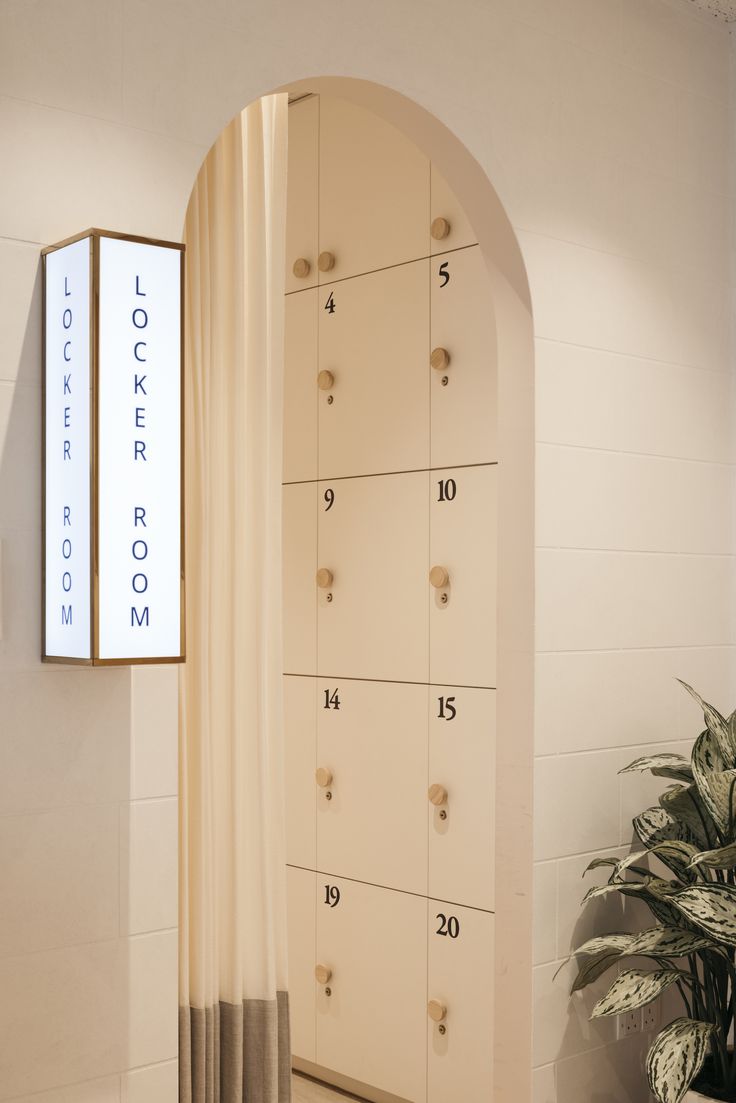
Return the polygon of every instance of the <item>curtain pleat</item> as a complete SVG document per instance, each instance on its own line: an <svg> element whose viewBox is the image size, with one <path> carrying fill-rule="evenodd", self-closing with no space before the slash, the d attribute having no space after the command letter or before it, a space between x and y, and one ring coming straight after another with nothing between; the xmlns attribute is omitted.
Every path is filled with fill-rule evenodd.
<svg viewBox="0 0 736 1103"><path fill-rule="evenodd" d="M251 105L227 127L209 154L197 178L186 219L186 471L187 661L180 676L180 1103L282 1103L289 1099L290 1059L286 973L285 867L283 815L283 743L281 689L281 461L287 97L277 94Z"/></svg>

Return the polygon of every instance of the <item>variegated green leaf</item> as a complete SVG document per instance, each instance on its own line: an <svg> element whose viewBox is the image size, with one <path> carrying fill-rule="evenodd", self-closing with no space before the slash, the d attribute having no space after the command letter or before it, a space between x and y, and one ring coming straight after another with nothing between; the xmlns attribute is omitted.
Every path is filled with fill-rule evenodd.
<svg viewBox="0 0 736 1103"><path fill-rule="evenodd" d="M622 933L616 932L606 935L596 936L588 940L574 951L577 954L592 954L604 951L621 953L626 950L629 944L635 936L630 933Z"/></svg>
<svg viewBox="0 0 736 1103"><path fill-rule="evenodd" d="M633 882L616 882L600 886L596 886L588 890L585 895L582 902L584 904L593 899L604 897L614 892L619 892L625 895L636 895L644 892L647 886L643 883Z"/></svg>
<svg viewBox="0 0 736 1103"><path fill-rule="evenodd" d="M651 1091L658 1103L680 1103L691 1084L701 1069L707 1053L710 1036L714 1028L712 1024L685 1018L680 1018L673 1021L659 1033L649 1051L646 1062L647 1077Z"/></svg>
<svg viewBox="0 0 736 1103"><path fill-rule="evenodd" d="M587 873L598 868L607 867L613 867L617 866L619 860L617 857L599 857L592 860L585 869L582 875L584 877L586 873Z"/></svg>
<svg viewBox="0 0 736 1103"><path fill-rule="evenodd" d="M657 776L669 777L680 781L689 782L693 780L692 768L688 760L679 754L662 752L657 754L643 756L635 760L626 767L619 771L622 774L630 772L639 772L650 770Z"/></svg>
<svg viewBox="0 0 736 1103"><path fill-rule="evenodd" d="M673 894L668 901L689 920L695 924L718 941L736 947L736 887L723 884L699 884Z"/></svg>
<svg viewBox="0 0 736 1103"><path fill-rule="evenodd" d="M679 877L685 880L691 880L691 875L687 873L691 858L700 848L692 832L685 824L679 823L663 808L655 806L646 810L634 819L633 824L636 833L644 845L651 851L656 849L661 860Z"/></svg>
<svg viewBox="0 0 736 1103"><path fill-rule="evenodd" d="M712 844L707 829L707 814L703 809L696 784L686 786L678 785L673 786L660 796L660 804L663 808L677 824L687 828L693 842L702 849L706 849Z"/></svg>
<svg viewBox="0 0 736 1103"><path fill-rule="evenodd" d="M672 970L645 971L640 969L631 969L623 972L617 977L604 997L599 1000L594 1007L591 1015L592 1019L626 1012L643 1006L659 996L664 990L680 978L679 972Z"/></svg>
<svg viewBox="0 0 736 1103"><path fill-rule="evenodd" d="M714 707L709 704L689 685L680 679L677 679L680 683L700 706L703 711L707 728L713 735L717 741L728 769L736 767L736 744L733 743L728 722Z"/></svg>
<svg viewBox="0 0 736 1103"><path fill-rule="evenodd" d="M712 948L716 945L713 940L701 934L677 926L661 926L646 930L630 938L626 953L633 956L680 957L705 949Z"/></svg>
<svg viewBox="0 0 736 1103"><path fill-rule="evenodd" d="M586 959L580 969L571 988L571 994L583 989L603 975L608 969L619 961L621 955L617 952L604 952Z"/></svg>
<svg viewBox="0 0 736 1103"><path fill-rule="evenodd" d="M694 745L691 758L694 779L703 805L722 833L730 834L733 816L731 799L736 773L728 764L721 752L720 747L715 736L707 729L699 736Z"/></svg>
<svg viewBox="0 0 736 1103"><path fill-rule="evenodd" d="M691 866L704 865L709 868L720 869L732 869L736 868L736 842L723 847L708 851L700 852L694 855L690 864Z"/></svg>

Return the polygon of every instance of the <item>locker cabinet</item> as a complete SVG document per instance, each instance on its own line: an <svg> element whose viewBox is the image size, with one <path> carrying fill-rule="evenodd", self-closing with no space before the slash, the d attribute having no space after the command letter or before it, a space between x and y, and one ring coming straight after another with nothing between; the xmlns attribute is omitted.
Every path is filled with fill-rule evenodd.
<svg viewBox="0 0 736 1103"><path fill-rule="evenodd" d="M316 838L316 810L314 790L314 778L317 756L317 693L316 678L301 676L283 676L285 768L286 838L287 863L315 870L317 861Z"/></svg>
<svg viewBox="0 0 736 1103"><path fill-rule="evenodd" d="M286 293L316 285L318 278L318 222L319 96L310 96L289 106L287 177L286 248ZM305 261L309 268L304 273L304 265L296 267L301 276L295 273L294 266L299 261Z"/></svg>
<svg viewBox="0 0 736 1103"><path fill-rule="evenodd" d="M287 483L317 479L318 471L318 391L317 387L318 365L317 341L318 337L317 312L319 291L314 289L286 296L285 305L285 331L283 425L283 481Z"/></svg>
<svg viewBox="0 0 736 1103"><path fill-rule="evenodd" d="M495 734L495 690L432 686L429 690L429 784L440 784L447 793L447 800L440 806L429 805L429 894L450 901L455 901L493 911L494 901Z"/></svg>
<svg viewBox="0 0 736 1103"><path fill-rule="evenodd" d="M317 502L318 492L316 483L303 483L283 486L282 577L284 672L294 674L316 674L316 613L315 578L317 551Z"/></svg>
<svg viewBox="0 0 736 1103"><path fill-rule="evenodd" d="M316 933L316 912L315 907L317 879L316 873L306 869L287 867L287 917L289 996L292 1054L314 1062L316 1050L315 1029L316 1003L316 989L314 973L314 960Z"/></svg>
<svg viewBox="0 0 736 1103"><path fill-rule="evenodd" d="M443 350L450 356L447 367L434 368L431 373L431 463L433 467L492 462L498 459L495 408L497 380L494 325L491 312L487 308L487 278L479 246L437 255L431 260L431 351Z"/></svg>
<svg viewBox="0 0 736 1103"><path fill-rule="evenodd" d="M426 898L341 879L317 877L316 963L330 971L329 982L318 986L316 1002L316 1063L414 1103L426 1098L426 1008L427 974ZM330 888L339 890L339 902L333 907L329 901Z"/></svg>
<svg viewBox="0 0 736 1103"><path fill-rule="evenodd" d="M318 673L322 676L427 682L428 621L426 563L429 516L426 471L369 478L355 478L319 483L319 568L333 575L332 583L318 590Z"/></svg>
<svg viewBox="0 0 736 1103"><path fill-rule="evenodd" d="M330 771L333 780L325 787L317 787L317 868L359 880L427 895L427 827L426 823L427 731L427 694L424 686L320 678L317 691L318 765Z"/></svg>
<svg viewBox="0 0 736 1103"><path fill-rule="evenodd" d="M334 267L319 273L321 284L428 256L430 166L427 158L397 130L370 112L346 101L331 97L320 97L319 251L334 256Z"/></svg>
<svg viewBox="0 0 736 1103"><path fill-rule="evenodd" d="M435 227L435 232L446 230L446 235L436 238L433 233L430 238L431 254L439 253L464 247L477 243L477 237L461 205L448 184L433 163L431 166L430 221L434 227L436 219L443 219L448 225L444 227Z"/></svg>
<svg viewBox="0 0 736 1103"><path fill-rule="evenodd" d="M496 508L497 466L437 469L431 473L430 558L433 567L442 567L449 577L447 585L429 586L430 630L430 682L460 686L496 687Z"/></svg>
<svg viewBox="0 0 736 1103"><path fill-rule="evenodd" d="M440 1005L437 1015L444 1009L445 1015L438 1021L427 1016L428 1062L427 1103L486 1103L493 1098L492 1038L494 975L493 942L493 916L484 912L430 900L428 910L428 1000Z"/></svg>
<svg viewBox="0 0 736 1103"><path fill-rule="evenodd" d="M333 374L335 384L319 393L319 478L425 469L429 459L429 396L428 345L429 301L427 293L429 262L425 260L325 286L320 289L319 329L319 367Z"/></svg>

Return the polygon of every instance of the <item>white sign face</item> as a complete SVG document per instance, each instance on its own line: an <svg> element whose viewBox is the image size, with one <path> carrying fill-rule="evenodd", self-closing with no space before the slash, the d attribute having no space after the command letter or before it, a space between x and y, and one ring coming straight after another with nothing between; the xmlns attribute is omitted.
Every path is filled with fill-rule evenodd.
<svg viewBox="0 0 736 1103"><path fill-rule="evenodd" d="M101 236L100 240L98 403L99 659L173 658L181 654L181 254L178 249Z"/></svg>
<svg viewBox="0 0 736 1103"><path fill-rule="evenodd" d="M83 239L46 255L45 352L45 651L48 656L84 659L91 658L90 511L90 295L91 239Z"/></svg>

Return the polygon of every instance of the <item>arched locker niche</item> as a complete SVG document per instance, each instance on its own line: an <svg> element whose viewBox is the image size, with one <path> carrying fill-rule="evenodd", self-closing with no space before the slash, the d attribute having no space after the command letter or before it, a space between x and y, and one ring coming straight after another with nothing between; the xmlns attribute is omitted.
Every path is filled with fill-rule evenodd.
<svg viewBox="0 0 736 1103"><path fill-rule="evenodd" d="M290 981L294 1066L372 1100L484 1103L493 1096L493 1080L497 465L495 332L487 274L473 230L450 189L430 161L403 134L361 106L335 97L311 94L290 104L284 440L284 694L286 726Z"/></svg>

